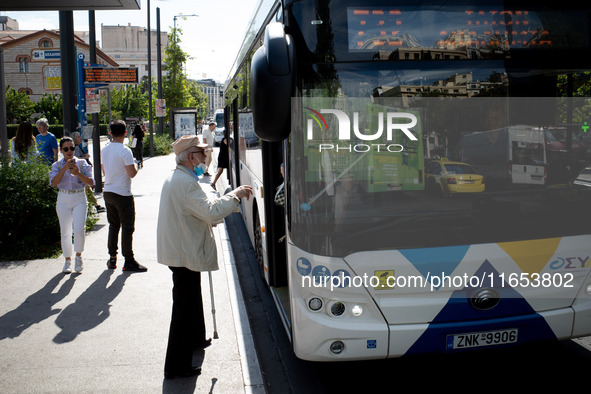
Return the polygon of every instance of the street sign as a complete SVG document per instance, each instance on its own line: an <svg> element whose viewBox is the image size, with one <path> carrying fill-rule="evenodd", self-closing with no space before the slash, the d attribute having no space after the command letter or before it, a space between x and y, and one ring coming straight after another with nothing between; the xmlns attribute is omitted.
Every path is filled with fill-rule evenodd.
<svg viewBox="0 0 591 394"><path fill-rule="evenodd" d="M61 53L59 49L57 50L33 50L32 53L32 57L33 61L50 60L60 60L61 56Z"/></svg>
<svg viewBox="0 0 591 394"><path fill-rule="evenodd" d="M164 99L156 99L156 117L165 117L166 115L166 100Z"/></svg>

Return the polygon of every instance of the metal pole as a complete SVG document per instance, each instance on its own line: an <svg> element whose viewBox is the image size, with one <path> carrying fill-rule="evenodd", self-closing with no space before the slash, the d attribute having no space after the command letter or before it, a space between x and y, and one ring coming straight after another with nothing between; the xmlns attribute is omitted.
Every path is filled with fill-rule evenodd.
<svg viewBox="0 0 591 394"><path fill-rule="evenodd" d="M149 113L149 122L150 144L150 157L154 156L153 130L152 113L152 101L151 68L151 39L150 16L150 0L147 0L147 23L148 35L147 39L148 53L148 79Z"/></svg>
<svg viewBox="0 0 591 394"><path fill-rule="evenodd" d="M173 42L175 46L175 48L178 44L176 26L176 20L177 16L175 15L173 18L173 31L174 33L172 37L173 37ZM176 87L176 67L175 70L173 72L173 81L172 86L174 90Z"/></svg>
<svg viewBox="0 0 591 394"><path fill-rule="evenodd" d="M158 84L158 99L161 100L162 98L162 79L161 56L161 42L160 19L160 8L158 7L156 8L157 16L157 62ZM158 117L158 134L162 135L164 127L163 117Z"/></svg>
<svg viewBox="0 0 591 394"><path fill-rule="evenodd" d="M93 132L92 136L93 146L93 170L95 182L95 192L100 193L103 191L102 184L101 158L100 155L100 138L99 115L98 113L93 113L92 116ZM91 64L97 64L96 55L96 38L95 15L95 10L89 10L89 60Z"/></svg>
<svg viewBox="0 0 591 394"><path fill-rule="evenodd" d="M8 150L7 127L7 119L6 106L5 91L4 68L4 59L3 48L0 47L0 133L1 155L2 159L5 159L8 163L9 155Z"/></svg>
<svg viewBox="0 0 591 394"><path fill-rule="evenodd" d="M73 11L59 11L60 40L61 64L61 75L63 108L63 120L64 136L69 136L71 132L75 131L77 127L78 119L76 107L77 100L76 89L76 64L74 38L73 19Z"/></svg>

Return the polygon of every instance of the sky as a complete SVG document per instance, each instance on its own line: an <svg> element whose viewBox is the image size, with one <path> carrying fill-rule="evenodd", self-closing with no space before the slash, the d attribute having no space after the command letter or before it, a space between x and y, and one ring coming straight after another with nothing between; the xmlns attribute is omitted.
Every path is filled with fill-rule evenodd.
<svg viewBox="0 0 591 394"><path fill-rule="evenodd" d="M174 22L174 16L177 15L176 26L182 31L180 47L194 59L187 61L186 70L189 78L194 79L210 78L224 84L240 48L248 23L260 0L150 0L150 29L157 30L156 7L160 8L160 31L170 32ZM141 10L109 11L95 11L96 33L97 42L101 40L101 25L127 25L147 27L147 8L148 0L141 0ZM17 20L21 30L59 29L59 11L33 11L5 12L0 10L0 15L7 16ZM74 31L88 31L88 11L74 11ZM179 15L190 15L195 13L199 17L187 17L183 19Z"/></svg>

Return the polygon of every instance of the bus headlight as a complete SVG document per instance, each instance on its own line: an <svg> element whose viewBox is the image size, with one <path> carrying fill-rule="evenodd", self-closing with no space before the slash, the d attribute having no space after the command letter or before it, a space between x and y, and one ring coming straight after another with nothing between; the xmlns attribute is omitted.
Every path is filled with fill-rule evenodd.
<svg viewBox="0 0 591 394"><path fill-rule="evenodd" d="M337 301L332 304L330 308L330 311L332 315L337 317L342 315L345 311L345 304L339 301Z"/></svg>
<svg viewBox="0 0 591 394"><path fill-rule="evenodd" d="M587 285L586 289L586 293L590 295L591 295L591 284L590 284L588 285Z"/></svg>
<svg viewBox="0 0 591 394"><path fill-rule="evenodd" d="M361 316L361 315L363 312L363 308L359 305L354 305L351 309L351 311L352 315L356 317Z"/></svg>
<svg viewBox="0 0 591 394"><path fill-rule="evenodd" d="M330 351L334 354L340 354L344 349L344 343L340 341L336 341L330 344Z"/></svg>
<svg viewBox="0 0 591 394"><path fill-rule="evenodd" d="M308 306L312 311L316 312L320 310L322 308L323 304L322 300L320 298L314 297L315 298L311 298L308 302Z"/></svg>

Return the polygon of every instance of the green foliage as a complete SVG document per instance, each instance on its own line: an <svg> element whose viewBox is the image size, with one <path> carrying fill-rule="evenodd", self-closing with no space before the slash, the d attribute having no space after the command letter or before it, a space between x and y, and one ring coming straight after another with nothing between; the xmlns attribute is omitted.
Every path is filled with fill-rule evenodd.
<svg viewBox="0 0 591 394"><path fill-rule="evenodd" d="M163 134L154 134L154 156L162 156L170 154L172 151L172 147L171 145L173 141L169 135L167 133ZM150 156L150 145L149 134L144 139L143 154L142 152L144 158Z"/></svg>
<svg viewBox="0 0 591 394"><path fill-rule="evenodd" d="M0 233L0 260L7 261L50 257L59 251L60 229L55 207L57 196L57 189L50 186L48 178L49 166L44 164L36 163L21 163L13 165L3 164L0 168L0 228L4 229Z"/></svg>
<svg viewBox="0 0 591 394"><path fill-rule="evenodd" d="M51 166L36 162L31 163L21 163L9 165L5 163L0 164L0 230L0 261L24 260L54 257L61 253L59 220L56 211L56 205L58 189L50 186L48 175ZM93 207L89 207L86 225L88 231L98 220L97 216Z"/></svg>
<svg viewBox="0 0 591 394"><path fill-rule="evenodd" d="M181 41L180 36L182 33L181 29L172 28L172 32L169 36L169 44L165 50L165 65L163 69L168 72L163 78L163 97L166 101L167 112L172 108L182 108L193 107L198 104L198 98L192 94L193 89L191 88L186 75L183 70L183 66L187 60L192 58L179 47Z"/></svg>
<svg viewBox="0 0 591 394"><path fill-rule="evenodd" d="M147 118L148 114L148 97L147 92L143 92L141 86L135 85L125 85L116 90L116 88L111 90L111 107L113 119L124 119L128 117L134 117ZM103 111L102 104L101 106L101 111Z"/></svg>
<svg viewBox="0 0 591 394"><path fill-rule="evenodd" d="M47 94L43 94L41 98L35 105L35 112L41 114L40 118L41 117L45 117L48 121L50 125L57 125L63 123L63 104L62 95Z"/></svg>
<svg viewBox="0 0 591 394"><path fill-rule="evenodd" d="M22 92L19 93L14 89L9 86L7 86L5 90L6 112L7 120L11 123L17 123L29 119L34 110L35 105L34 104L26 93Z"/></svg>

